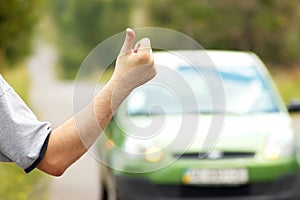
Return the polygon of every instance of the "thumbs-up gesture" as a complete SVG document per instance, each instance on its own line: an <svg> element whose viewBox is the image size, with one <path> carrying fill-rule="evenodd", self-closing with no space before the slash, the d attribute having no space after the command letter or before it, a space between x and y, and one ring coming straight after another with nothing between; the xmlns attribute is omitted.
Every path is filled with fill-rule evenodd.
<svg viewBox="0 0 300 200"><path fill-rule="evenodd" d="M112 77L112 81L117 82L118 88L118 92L124 93L123 95L127 96L133 89L145 83L151 79L156 75L156 71L154 67L154 63L151 46L150 40L148 38L144 38L137 42L135 46L133 47L134 44L135 34L132 29L127 28L126 31L126 37L116 62L116 65L114 73Z"/></svg>

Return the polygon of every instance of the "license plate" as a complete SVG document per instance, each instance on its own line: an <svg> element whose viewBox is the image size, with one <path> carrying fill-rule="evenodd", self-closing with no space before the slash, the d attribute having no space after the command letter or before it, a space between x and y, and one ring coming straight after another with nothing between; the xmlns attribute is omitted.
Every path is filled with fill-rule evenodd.
<svg viewBox="0 0 300 200"><path fill-rule="evenodd" d="M182 180L184 184L199 185L239 185L248 183L249 179L249 177L248 170L243 168L237 168L233 169L185 169L183 175Z"/></svg>

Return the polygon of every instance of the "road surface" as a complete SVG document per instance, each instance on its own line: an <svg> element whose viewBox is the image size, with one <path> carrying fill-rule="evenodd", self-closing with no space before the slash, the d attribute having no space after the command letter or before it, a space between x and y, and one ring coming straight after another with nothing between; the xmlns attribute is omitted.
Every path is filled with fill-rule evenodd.
<svg viewBox="0 0 300 200"><path fill-rule="evenodd" d="M73 96L73 82L66 82L58 81L55 76L54 69L56 58L57 57L54 50L50 47L41 42L37 42L34 55L30 59L28 65L31 83L29 101L31 107L41 120L49 121L54 128L68 118L73 114L72 106ZM99 169L98 171L99 164L88 152L78 161L67 170L64 175L58 178L52 178L51 181L49 191L49 200L63 200L67 199L78 200L99 200Z"/></svg>

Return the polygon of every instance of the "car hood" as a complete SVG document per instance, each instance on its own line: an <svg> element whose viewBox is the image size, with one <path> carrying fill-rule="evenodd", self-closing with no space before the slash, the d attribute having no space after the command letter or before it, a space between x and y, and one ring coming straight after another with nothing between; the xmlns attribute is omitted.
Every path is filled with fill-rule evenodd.
<svg viewBox="0 0 300 200"><path fill-rule="evenodd" d="M292 134L292 126L290 116L286 113L271 113L268 114L234 115L228 115L224 116L220 115L181 115L183 116L176 115L162 116L158 115L148 116L131 116L130 121L132 121L122 128L128 135L128 139L135 142L145 144L149 146L158 146L163 149L174 152L205 152L214 148L214 149L230 151L248 151L255 152L263 148L267 142L269 137L275 134Z"/></svg>

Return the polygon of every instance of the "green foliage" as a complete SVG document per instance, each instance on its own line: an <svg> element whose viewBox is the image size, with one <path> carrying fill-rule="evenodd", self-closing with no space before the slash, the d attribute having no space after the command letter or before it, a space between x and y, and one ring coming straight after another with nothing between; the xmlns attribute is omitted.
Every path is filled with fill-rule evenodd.
<svg viewBox="0 0 300 200"><path fill-rule="evenodd" d="M299 84L300 86L300 67L298 66L291 67L289 70L284 69L284 65L281 69L278 67L274 70L272 72L273 77L281 95L282 95L284 101L287 105L293 98L295 98L299 99L300 97Z"/></svg>
<svg viewBox="0 0 300 200"><path fill-rule="evenodd" d="M14 89L22 99L26 102L28 98L29 81L29 77L27 69L25 63L20 63L16 66L12 66L11 68L7 69L5 69L2 73L5 78L5 79Z"/></svg>
<svg viewBox="0 0 300 200"><path fill-rule="evenodd" d="M253 0L249 1L231 0L222 1L218 0L157 0L148 0L148 7L150 23L155 26L161 26L178 30L190 36L195 39L206 48L219 49L251 50L257 53L266 61L273 62L295 63L300 61L298 54L300 49L300 28L298 20L299 18L300 2L297 0L284 1L280 0Z"/></svg>
<svg viewBox="0 0 300 200"><path fill-rule="evenodd" d="M25 174L20 168L15 165L11 163L0 163L0 199L11 200L41 200L46 199L45 191L46 185L41 183L41 172L34 171L29 174Z"/></svg>
<svg viewBox="0 0 300 200"><path fill-rule="evenodd" d="M53 14L53 18L56 23L59 30L59 46L61 66L63 67L64 77L71 78L75 75L81 63L90 51L102 41L115 34L125 30L128 25L131 5L130 0L79 0L75 1L71 0L67 0L63 1L59 0L51 0L51 10Z"/></svg>
<svg viewBox="0 0 300 200"><path fill-rule="evenodd" d="M287 1L279 0L253 0L249 1L233 0L228 0L224 1L218 0L147 0L140 1L136 0L67 0L63 1L59 0L52 0L49 6L53 14L53 18L56 23L59 30L59 49L61 53L61 64L67 77L73 77L87 53L103 40L113 35L122 31L132 23L136 23L140 26L155 26L173 29L189 35L197 41L207 49L219 49L248 50L256 52L265 61L269 63L293 64L300 61L299 53L300 51L300 25L298 22L300 15L300 4L299 0L291 0Z"/></svg>
<svg viewBox="0 0 300 200"><path fill-rule="evenodd" d="M42 1L38 0L22 0L24 1L16 0L0 0L0 68L5 62L11 66L28 55L31 51L31 43L32 41L34 28L38 21L40 14L40 8L42 5Z"/></svg>

